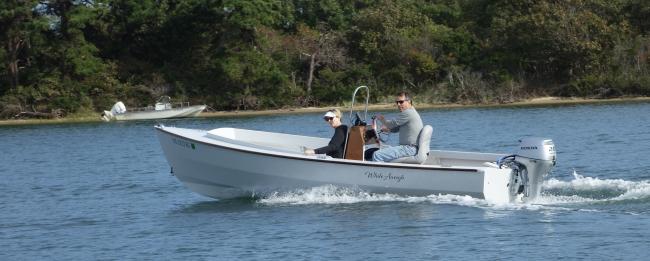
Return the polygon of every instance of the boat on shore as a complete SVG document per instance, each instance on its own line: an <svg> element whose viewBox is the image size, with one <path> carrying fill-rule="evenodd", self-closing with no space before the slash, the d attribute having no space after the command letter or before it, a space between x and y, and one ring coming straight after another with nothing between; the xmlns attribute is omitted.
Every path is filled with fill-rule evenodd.
<svg viewBox="0 0 650 261"><path fill-rule="evenodd" d="M211 130L190 129L157 125L155 130L165 156L171 167L171 172L189 189L199 194L218 199L254 196L326 185L357 188L372 193L388 193L401 195L420 196L443 194L466 195L497 203L522 202L532 202L540 195L542 183L555 164L556 156L553 140L533 137L521 139L517 152L513 154L430 150L431 128L427 124L420 133L417 155L387 163L368 161L350 156L356 154L362 155L368 146L356 141L355 135L349 135L344 159L331 158L324 155L304 155L303 146L314 148L326 145L330 139L263 131L232 128L219 128ZM362 144L355 148L351 144Z"/></svg>
<svg viewBox="0 0 650 261"><path fill-rule="evenodd" d="M152 106L140 108L135 108L127 110L126 106L119 100L112 108L111 111L104 111L101 116L102 120L106 121L117 120L115 121L136 120L140 120L161 119L172 118L195 117L199 115L202 111L206 109L207 105L195 105L191 106L188 102L177 103L173 104L169 96L161 96L152 108Z"/></svg>

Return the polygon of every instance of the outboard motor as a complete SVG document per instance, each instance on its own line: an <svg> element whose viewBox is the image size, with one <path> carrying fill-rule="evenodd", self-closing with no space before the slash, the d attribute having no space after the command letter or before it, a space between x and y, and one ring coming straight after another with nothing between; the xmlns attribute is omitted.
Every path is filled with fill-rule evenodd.
<svg viewBox="0 0 650 261"><path fill-rule="evenodd" d="M516 154L507 156L502 158L497 161L498 166L506 165L513 169L513 174L509 184L510 188L510 195L514 198L521 197L522 201L534 201L540 194L544 178L550 171L556 162L556 153L553 141L550 139L532 137L520 139L519 149Z"/></svg>
<svg viewBox="0 0 650 261"><path fill-rule="evenodd" d="M119 101L116 103L115 103L111 110L112 111L104 111L101 116L102 120L107 121L109 121L114 118L114 115L119 114L125 113L126 112L126 108L123 102Z"/></svg>
<svg viewBox="0 0 650 261"><path fill-rule="evenodd" d="M126 108L123 102L119 101L116 103L115 103L111 110L112 113L115 114L121 114L126 112Z"/></svg>

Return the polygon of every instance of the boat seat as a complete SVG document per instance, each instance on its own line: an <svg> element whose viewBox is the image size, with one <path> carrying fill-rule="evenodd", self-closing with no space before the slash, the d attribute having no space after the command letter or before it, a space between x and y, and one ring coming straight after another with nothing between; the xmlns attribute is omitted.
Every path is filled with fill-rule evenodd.
<svg viewBox="0 0 650 261"><path fill-rule="evenodd" d="M390 162L394 163L402 163L419 164L423 164L427 160L430 149L430 144L433 128L429 125L425 125L420 132L418 136L418 150L416 154L417 155L405 157L395 159Z"/></svg>
<svg viewBox="0 0 650 261"><path fill-rule="evenodd" d="M364 154L364 140L365 126L352 126L348 132L348 137L345 149L344 158L346 159L359 160L363 160Z"/></svg>

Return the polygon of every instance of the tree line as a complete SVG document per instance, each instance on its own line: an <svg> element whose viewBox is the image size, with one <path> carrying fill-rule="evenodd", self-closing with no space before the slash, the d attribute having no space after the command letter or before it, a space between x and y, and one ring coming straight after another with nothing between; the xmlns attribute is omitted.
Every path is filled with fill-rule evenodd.
<svg viewBox="0 0 650 261"><path fill-rule="evenodd" d="M415 94L417 101L433 103L506 103L520 99L544 95L606 98L627 95L650 95L650 36L650 2L642 0L257 0L3 0L0 4L0 118L9 118L21 112L56 112L60 115L95 112L110 108L114 102L121 100L129 106L146 106L164 94L175 99L207 104L217 110L258 109L342 104L350 99L351 91L358 85L373 86L373 102L389 100L395 92L405 90Z"/></svg>

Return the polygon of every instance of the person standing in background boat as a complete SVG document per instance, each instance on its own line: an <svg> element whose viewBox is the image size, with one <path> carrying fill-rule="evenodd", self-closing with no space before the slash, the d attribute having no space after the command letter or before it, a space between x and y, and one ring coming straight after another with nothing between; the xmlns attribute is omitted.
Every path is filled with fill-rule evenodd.
<svg viewBox="0 0 650 261"><path fill-rule="evenodd" d="M305 149L304 152L306 155L325 154L331 157L336 158L343 158L346 138L348 126L341 123L341 114L340 110L336 109L332 109L327 111L323 117L323 118L334 130L334 134L331 139L328 145L320 148L314 149Z"/></svg>
<svg viewBox="0 0 650 261"><path fill-rule="evenodd" d="M375 152L372 157L373 161L384 162L389 162L400 157L414 156L417 152L418 136L423 127L423 123L420 116L413 106L410 95L406 92L401 92L396 97L395 101L400 113L396 119L388 120L381 114L377 115L377 119L383 123L382 131L387 132L399 132L399 146L394 146L380 149Z"/></svg>

